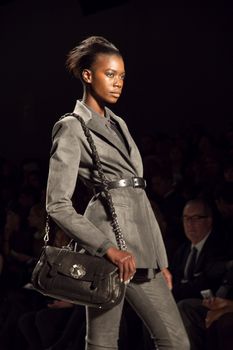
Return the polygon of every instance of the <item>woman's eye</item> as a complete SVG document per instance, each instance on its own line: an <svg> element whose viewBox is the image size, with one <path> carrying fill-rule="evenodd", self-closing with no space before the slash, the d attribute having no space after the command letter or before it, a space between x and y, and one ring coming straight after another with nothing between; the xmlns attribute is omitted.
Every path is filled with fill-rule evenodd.
<svg viewBox="0 0 233 350"><path fill-rule="evenodd" d="M111 72L107 72L106 75L109 77L113 77L115 75Z"/></svg>

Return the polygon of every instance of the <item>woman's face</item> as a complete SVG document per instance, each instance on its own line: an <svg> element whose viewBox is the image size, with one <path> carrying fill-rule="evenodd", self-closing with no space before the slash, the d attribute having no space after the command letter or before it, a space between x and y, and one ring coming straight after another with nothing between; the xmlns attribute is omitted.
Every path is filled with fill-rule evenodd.
<svg viewBox="0 0 233 350"><path fill-rule="evenodd" d="M90 70L83 70L83 78L89 88L88 91L96 101L106 103L116 103L121 94L123 86L125 75L124 63L122 57L117 55L99 54L97 57Z"/></svg>

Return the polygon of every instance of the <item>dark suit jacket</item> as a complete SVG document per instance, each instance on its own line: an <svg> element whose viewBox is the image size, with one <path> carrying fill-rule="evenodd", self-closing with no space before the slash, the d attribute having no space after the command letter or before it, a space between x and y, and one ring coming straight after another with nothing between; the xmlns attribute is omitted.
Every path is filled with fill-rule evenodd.
<svg viewBox="0 0 233 350"><path fill-rule="evenodd" d="M193 280L185 282L184 279L184 271L191 247L191 242L186 242L177 250L171 263L170 269L172 273L173 277L173 295L177 301L188 298L200 298L201 296L200 291L206 289L210 289L214 292L216 291L219 285L223 275L223 271L221 270L213 271L212 267L216 262L224 259L224 245L219 237L216 233L212 232L207 239L198 257L195 268L194 273Z"/></svg>
<svg viewBox="0 0 233 350"><path fill-rule="evenodd" d="M90 187L100 183L97 171L93 166L91 150L79 121L74 116L68 116L58 121L53 128L53 143L51 153L47 190L47 211L54 220L68 235L77 240L79 244L92 254L102 256L110 246L116 246L116 240L107 214L104 207L101 193L92 197L83 216L77 213L72 203L72 199L76 186L78 177L82 178ZM160 230L149 201L143 189L129 187L118 189L112 189L111 193L120 225L128 248L136 257L137 267L144 268L167 267L167 258ZM118 125L128 144L129 153L123 146L119 138L93 115L91 111L78 100L74 112L81 116L90 130L100 157L106 178L110 181L136 176L143 177L142 161L138 149L133 140L124 121L108 110L111 117Z"/></svg>

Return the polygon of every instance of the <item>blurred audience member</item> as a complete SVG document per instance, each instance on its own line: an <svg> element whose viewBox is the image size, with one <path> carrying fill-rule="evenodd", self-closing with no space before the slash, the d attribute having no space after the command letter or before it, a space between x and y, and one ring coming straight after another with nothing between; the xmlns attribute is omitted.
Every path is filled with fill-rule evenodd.
<svg viewBox="0 0 233 350"><path fill-rule="evenodd" d="M233 183L233 154L232 157L225 160L223 166L223 180L226 182Z"/></svg>
<svg viewBox="0 0 233 350"><path fill-rule="evenodd" d="M233 254L230 260L224 262L225 268L225 272L216 292L212 297L202 300L201 297L186 299L179 302L178 305L187 332L190 340L191 350L228 350L232 349L233 340L232 336L233 318ZM218 263L214 263L213 269L218 268ZM211 289L210 285L205 289Z"/></svg>
<svg viewBox="0 0 233 350"><path fill-rule="evenodd" d="M213 220L213 215L211 207L207 202L199 198L187 202L183 211L183 220L184 232L187 240L176 252L170 266L173 277L173 295L177 301L188 298L200 297L200 291L207 288L211 288L215 291L219 284L222 277L222 274L218 272L213 276L208 274L208 269L212 262L217 259L223 259L224 253L224 243L219 233L215 231Z"/></svg>
<svg viewBox="0 0 233 350"><path fill-rule="evenodd" d="M217 297L212 299L207 299L203 301L203 305L208 309L205 320L206 331L205 338L205 350L232 350L233 340L233 331L232 333L233 325L233 300L225 299Z"/></svg>
<svg viewBox="0 0 233 350"><path fill-rule="evenodd" d="M146 135L142 135L140 140L139 143L140 148L140 152L143 158L149 155L153 155L155 152L155 139L153 135L145 134Z"/></svg>
<svg viewBox="0 0 233 350"><path fill-rule="evenodd" d="M20 282L16 285L15 281L11 281L11 286L14 285L14 288L8 288L3 300L0 304L0 338L1 350L16 349L20 349L20 345L24 350L26 347L25 343L26 341L18 327L18 319L24 314L28 312L34 313L45 308L47 308L48 300L49 299L49 304L53 304L54 300L44 296L33 289L31 282L30 284L32 267L30 269L30 274L27 269L26 275L23 280L20 277ZM51 224L51 232L50 236L52 245L59 246L67 245L70 240L67 235L56 226ZM36 220L29 217L29 222L35 226L40 227L38 217ZM40 215L40 219L44 221L44 212L41 207L39 211ZM6 280L12 277L9 273L6 273ZM32 209L37 210L40 208L36 206ZM33 265L35 264L35 259Z"/></svg>
<svg viewBox="0 0 233 350"><path fill-rule="evenodd" d="M2 283L5 289L21 287L27 282L29 278L28 263L33 255L32 248L32 237L29 231L24 224L22 219L20 207L16 202L10 206L7 210L6 217L6 221L4 229L3 238L3 246L4 266L2 274Z"/></svg>
<svg viewBox="0 0 233 350"><path fill-rule="evenodd" d="M45 227L46 217L46 211L45 206L46 205L38 203L40 204L35 204L31 209L29 213L28 219L28 223L29 227L33 229L32 233L33 237L32 246L33 251L33 255L32 259L38 259L41 249L44 244Z"/></svg>
<svg viewBox="0 0 233 350"><path fill-rule="evenodd" d="M228 235L229 242L230 246L232 244L230 243L233 239L233 183L231 182L223 182L222 184L217 187L216 186L215 197L215 201L217 209L218 209L221 228L224 231L226 231Z"/></svg>
<svg viewBox="0 0 233 350"><path fill-rule="evenodd" d="M19 320L19 327L29 346L28 350L39 350L43 349L60 350L67 349L71 350L80 349L84 349L85 327L85 307L72 304L68 302L59 300L51 300L46 307L38 311L29 312L22 315Z"/></svg>
<svg viewBox="0 0 233 350"><path fill-rule="evenodd" d="M181 196L173 182L173 177L170 169L162 169L160 168L155 171L150 180L151 185L150 192L150 199L156 203L163 219L167 226L164 225L165 230L163 236L166 249L169 261L174 254L174 251L184 242L184 238L181 221L182 212L185 202L184 198Z"/></svg>

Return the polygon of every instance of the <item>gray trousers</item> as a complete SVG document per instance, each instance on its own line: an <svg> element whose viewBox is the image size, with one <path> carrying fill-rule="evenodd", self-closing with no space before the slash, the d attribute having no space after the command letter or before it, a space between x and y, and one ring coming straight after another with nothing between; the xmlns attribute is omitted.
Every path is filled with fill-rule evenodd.
<svg viewBox="0 0 233 350"><path fill-rule="evenodd" d="M155 344L155 349L172 350L190 350L189 341L176 305L171 292L168 288L166 282L160 272L156 277L148 282L138 284L130 282L126 289L126 299L141 319L147 328ZM123 304L123 300L120 304L109 310L102 310L86 307L87 321L86 350L118 349L119 329Z"/></svg>

